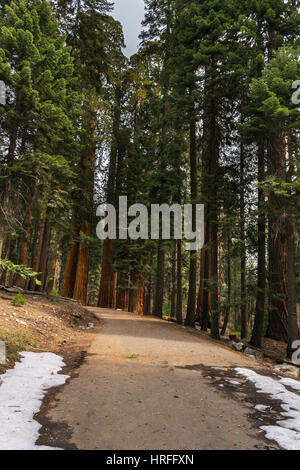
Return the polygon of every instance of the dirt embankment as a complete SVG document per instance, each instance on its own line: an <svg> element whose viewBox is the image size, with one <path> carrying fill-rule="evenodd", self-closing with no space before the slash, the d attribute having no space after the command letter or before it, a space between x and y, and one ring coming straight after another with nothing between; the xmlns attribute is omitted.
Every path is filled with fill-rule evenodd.
<svg viewBox="0 0 300 470"><path fill-rule="evenodd" d="M78 357L79 353L86 350L100 326L100 321L92 312L84 308L78 303L53 296L49 297L45 295L38 296L27 294L22 294L26 302L24 306L16 306L12 304L13 294L0 290L0 340L6 342L7 361L6 365L0 364L0 374L5 372L7 368L13 367L15 361L19 359L19 352L24 351L45 352L53 352L63 357L67 363L72 362L72 357Z"/></svg>

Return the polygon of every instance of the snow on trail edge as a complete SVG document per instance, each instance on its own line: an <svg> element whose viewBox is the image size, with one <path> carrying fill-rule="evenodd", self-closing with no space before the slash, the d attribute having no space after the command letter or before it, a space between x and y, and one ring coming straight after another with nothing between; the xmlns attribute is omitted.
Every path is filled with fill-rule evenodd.
<svg viewBox="0 0 300 470"><path fill-rule="evenodd" d="M258 374L252 370L237 368L236 370L239 374L244 376L253 383L260 393L264 393L269 395L273 398L282 402L281 407L283 409L282 416L288 419L277 422L277 426L262 426L261 429L266 432L266 438L275 441L283 448L287 450L300 450L300 396L286 389L285 385L299 392L300 390L300 382L289 378L281 378L278 380ZM260 411L264 410L259 405L255 408Z"/></svg>
<svg viewBox="0 0 300 470"><path fill-rule="evenodd" d="M41 353L23 352L21 355L23 359L20 363L16 363L15 367L7 371L4 375L0 375L0 450L54 450L54 447L38 446L35 444L39 437L39 432L41 425L32 418L40 409L43 398L49 388L59 386L64 384L69 376L58 374L61 369L65 365L61 357L51 353Z"/></svg>

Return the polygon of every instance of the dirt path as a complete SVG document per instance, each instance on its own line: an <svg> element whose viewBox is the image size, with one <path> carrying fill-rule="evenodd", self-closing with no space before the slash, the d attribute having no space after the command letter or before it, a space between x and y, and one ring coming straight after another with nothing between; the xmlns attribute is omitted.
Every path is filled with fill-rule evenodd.
<svg viewBox="0 0 300 470"><path fill-rule="evenodd" d="M66 385L58 396L57 406L49 412L48 417L53 423L68 425L72 432L71 443L79 449L153 450L226 449L253 449L266 447L263 433L248 416L253 406L248 403L246 394L240 393L235 396L213 382L209 376L209 368L219 368L230 378L234 366L247 367L259 367L258 363L206 339L198 338L174 325L155 319L101 309L93 309L104 321L104 327L93 343L86 361L79 370L78 376Z"/></svg>

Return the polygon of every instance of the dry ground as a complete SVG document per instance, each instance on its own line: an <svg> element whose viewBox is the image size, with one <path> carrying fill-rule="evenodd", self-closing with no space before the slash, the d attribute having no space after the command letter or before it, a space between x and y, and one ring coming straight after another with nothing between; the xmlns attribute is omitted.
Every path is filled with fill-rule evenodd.
<svg viewBox="0 0 300 470"><path fill-rule="evenodd" d="M43 296L23 295L26 301L25 306L16 306L12 305L13 294L0 290L0 339L6 343L8 361L6 366L0 364L0 373L13 366L18 357L18 352L26 350L37 352L52 352L64 357L67 364L71 356L87 349L96 331L99 330L100 322L95 315L75 302L69 301L53 296L49 297ZM87 329L88 323L94 323L95 329Z"/></svg>
<svg viewBox="0 0 300 470"><path fill-rule="evenodd" d="M151 317L140 317L136 315L104 309L93 309L105 322L100 332L95 338L84 362L73 379L60 389L51 403L46 416L48 436L44 434L41 443L64 448L118 450L186 450L193 449L206 450L279 448L276 444L265 440L264 434L259 428L263 423L256 418L251 419L254 403L261 403L261 397L251 388L232 390L229 381L234 377L243 387L246 379L237 379L234 368L240 366L270 373L262 364L209 339L191 334L179 327ZM218 383L218 374L223 371L222 383Z"/></svg>

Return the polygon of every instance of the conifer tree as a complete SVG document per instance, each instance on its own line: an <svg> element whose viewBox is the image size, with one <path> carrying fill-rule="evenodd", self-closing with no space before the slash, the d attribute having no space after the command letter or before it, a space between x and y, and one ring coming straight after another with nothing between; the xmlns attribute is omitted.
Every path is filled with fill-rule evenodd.
<svg viewBox="0 0 300 470"><path fill-rule="evenodd" d="M95 164L98 114L103 88L107 78L110 79L114 63L119 58L123 44L123 35L119 23L112 18L93 9L87 10L83 7L77 14L73 27L69 33L69 37L79 74L79 82L80 90L84 96L84 102L83 129L81 133L81 155L78 178L81 182L77 194L77 203L74 208L73 225L73 240L66 259L64 282L62 288L62 295L69 295L85 304L87 295L88 277L89 244L91 233L91 225L93 205Z"/></svg>
<svg viewBox="0 0 300 470"><path fill-rule="evenodd" d="M62 188L68 188L72 165L76 163L76 147L73 143L76 133L75 128L79 113L80 98L75 89L73 63L69 49L65 44L65 37L61 35L48 3L40 0L31 1L25 0L7 4L2 18L1 51L1 76L6 85L8 97L7 104L1 114L1 126L4 132L6 144L5 156L2 166L4 175L2 197L1 232L6 227L8 237L13 227L24 221L16 208L22 213L24 202L26 206L24 232L20 234L23 239L21 246L20 259L22 263L26 263L33 203L36 198L43 198L50 180L52 197L48 202L53 208L59 206L61 202ZM74 146L70 153L70 145Z"/></svg>
<svg viewBox="0 0 300 470"><path fill-rule="evenodd" d="M292 184L291 172L287 178L286 167L286 159L288 158L290 169L293 173L293 147L289 147L287 143L290 128L294 127L297 121L299 111L293 107L291 100L291 91L292 85L299 73L297 58L298 50L288 49L282 49L277 52L264 70L261 78L253 81L251 89L251 96L258 114L253 119L251 129L265 136L269 142L268 151L268 174L264 184L268 195L269 243L273 249L274 242L277 248L276 258L272 258L273 250L269 251L269 275L270 295L268 336L285 341L289 341L289 349L292 342L298 335L294 301L295 297L295 273L294 263L295 224L292 207L297 205L295 200L292 204L288 200L293 197L293 189L289 196L286 189ZM285 258L282 254L288 243L287 256L287 275L291 276L289 280L288 292L285 291ZM288 217L289 231L286 230L286 217ZM293 234L288 237L288 233Z"/></svg>

